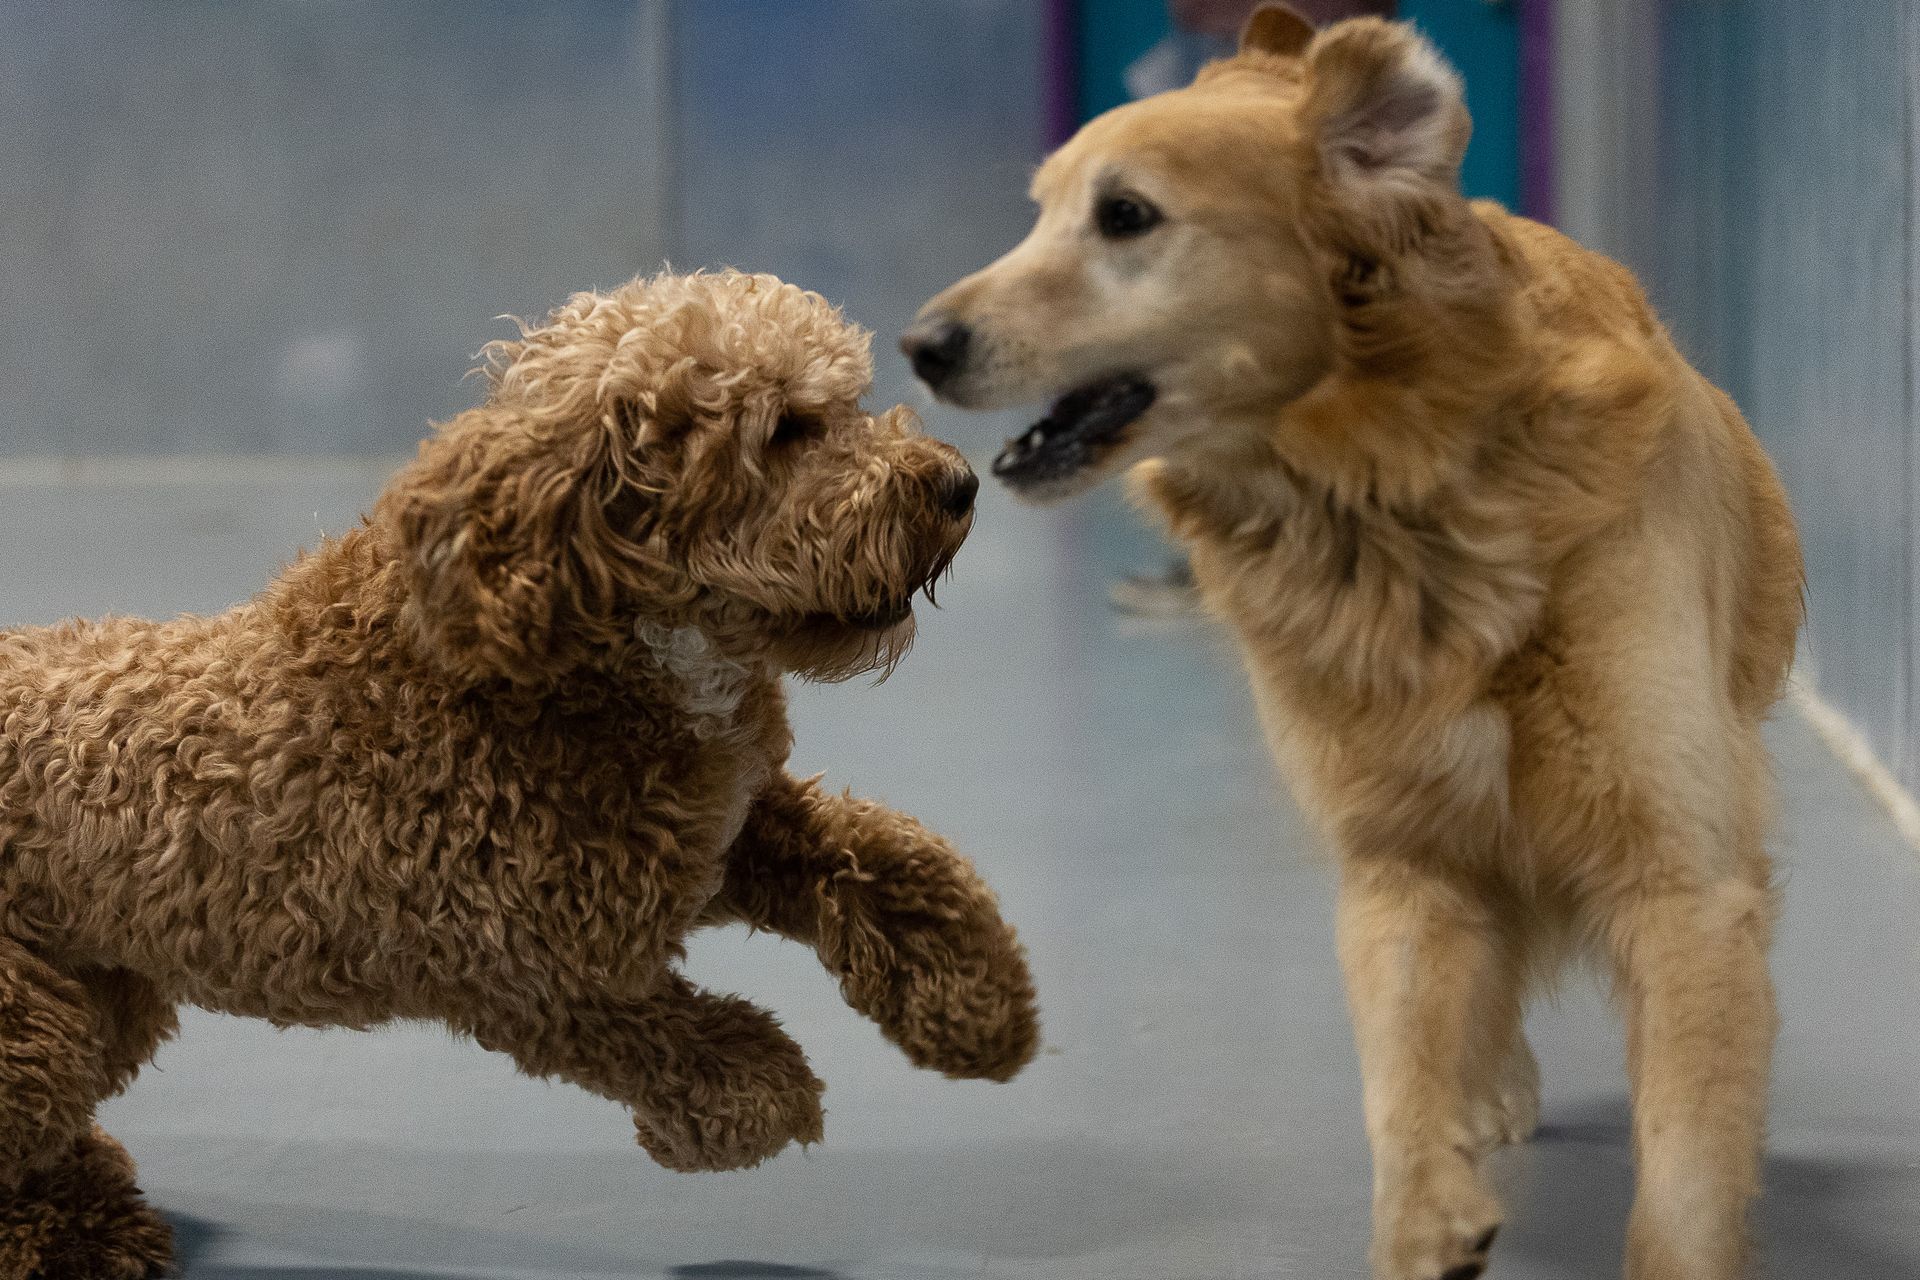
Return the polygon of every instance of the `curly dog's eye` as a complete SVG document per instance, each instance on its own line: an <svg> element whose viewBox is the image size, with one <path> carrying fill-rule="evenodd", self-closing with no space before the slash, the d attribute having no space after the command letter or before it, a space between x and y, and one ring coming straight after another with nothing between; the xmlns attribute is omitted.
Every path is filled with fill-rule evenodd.
<svg viewBox="0 0 1920 1280"><path fill-rule="evenodd" d="M788 414L781 417L776 424L769 438L769 446L777 448L789 447L818 436L822 430L822 424L816 419L802 415Z"/></svg>
<svg viewBox="0 0 1920 1280"><path fill-rule="evenodd" d="M1144 198L1129 194L1116 194L1101 198L1097 203L1094 212L1096 226L1103 237L1110 239L1126 239L1139 236L1150 230L1162 220L1161 212Z"/></svg>

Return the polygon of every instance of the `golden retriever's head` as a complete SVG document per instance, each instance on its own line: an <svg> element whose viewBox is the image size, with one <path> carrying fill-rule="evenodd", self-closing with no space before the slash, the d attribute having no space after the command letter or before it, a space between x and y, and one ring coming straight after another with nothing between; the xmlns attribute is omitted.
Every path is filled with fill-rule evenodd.
<svg viewBox="0 0 1920 1280"><path fill-rule="evenodd" d="M1353 310L1416 281L1417 245L1472 216L1457 184L1470 126L1458 78L1411 27L1367 17L1316 31L1292 10L1276 5L1255 13L1236 56L1206 68L1192 86L1115 109L1091 122L1040 168L1032 186L1040 213L1031 234L1005 257L932 298L901 342L919 374L941 398L962 407L991 408L1052 401L1048 415L1000 454L993 470L1017 490L1036 499L1072 494L1123 464L1176 452L1208 431L1296 399L1332 370L1350 347L1388 342Z"/></svg>
<svg viewBox="0 0 1920 1280"><path fill-rule="evenodd" d="M908 409L870 414L858 403L872 377L868 337L818 296L766 276L730 272L636 280L608 294L580 293L520 338L490 346L488 401L441 427L384 493L375 511L409 576L408 611L417 634L443 663L472 678L536 679L620 658L641 628L696 626L730 652L820 679L886 665L911 639L913 598L943 571L968 531L977 480L954 449L921 435Z"/></svg>

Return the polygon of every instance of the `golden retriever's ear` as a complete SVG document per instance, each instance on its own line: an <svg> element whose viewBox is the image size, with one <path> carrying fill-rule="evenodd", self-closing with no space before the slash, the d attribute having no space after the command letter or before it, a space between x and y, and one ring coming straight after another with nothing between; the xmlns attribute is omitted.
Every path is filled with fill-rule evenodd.
<svg viewBox="0 0 1920 1280"><path fill-rule="evenodd" d="M417 458L397 475L376 504L374 522L388 531L408 586L405 617L423 648L441 665L467 679L534 679L577 663L589 649L618 637L618 594L635 579L642 555L633 530L613 527L635 519L625 483L604 449L605 433L594 428L557 432L522 418L514 406L491 403L461 414L423 444Z"/></svg>
<svg viewBox="0 0 1920 1280"><path fill-rule="evenodd" d="M1290 6L1283 3L1268 3L1256 9L1243 27L1239 42L1240 52L1257 51L1287 57L1297 57L1305 50L1316 33L1311 22Z"/></svg>
<svg viewBox="0 0 1920 1280"><path fill-rule="evenodd" d="M1306 51L1307 95L1301 114L1317 146L1322 172L1330 183L1353 194L1389 196L1423 182L1457 189L1459 167L1471 128L1459 77L1434 47L1407 24L1365 18L1339 23L1316 36Z"/></svg>

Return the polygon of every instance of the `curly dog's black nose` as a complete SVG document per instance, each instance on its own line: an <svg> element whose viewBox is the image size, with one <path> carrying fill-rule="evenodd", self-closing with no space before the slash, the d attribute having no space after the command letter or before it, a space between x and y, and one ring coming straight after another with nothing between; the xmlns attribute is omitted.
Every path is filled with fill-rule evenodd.
<svg viewBox="0 0 1920 1280"><path fill-rule="evenodd" d="M965 361L971 337L969 327L953 321L945 320L919 324L908 330L901 338L900 348L909 359L916 375L931 388L937 390L956 373Z"/></svg>
<svg viewBox="0 0 1920 1280"><path fill-rule="evenodd" d="M942 484L941 503L944 512L955 518L963 517L972 509L979 487L978 477L970 468L964 467L950 477Z"/></svg>

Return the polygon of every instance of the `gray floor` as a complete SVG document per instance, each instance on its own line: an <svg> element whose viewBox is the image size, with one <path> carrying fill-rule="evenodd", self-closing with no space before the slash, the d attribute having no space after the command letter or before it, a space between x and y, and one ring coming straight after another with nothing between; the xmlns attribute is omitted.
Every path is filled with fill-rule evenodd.
<svg viewBox="0 0 1920 1280"><path fill-rule="evenodd" d="M728 932L703 938L688 966L700 981L749 994L781 1012L830 1084L827 1142L742 1175L677 1177L647 1163L619 1109L575 1090L519 1079L505 1062L430 1029L310 1034L198 1014L105 1119L141 1160L146 1188L177 1220L189 1276L204 1280L401 1280L427 1276L930 1280L981 1276L1148 1280L1362 1276L1367 1176L1352 1055L1331 955L1328 878L1295 811L1275 792L1239 678L1218 639L1195 625L1130 626L1101 605L1109 576L1159 553L1114 498L1053 512L1018 508L990 488L976 533L916 652L889 684L797 690L798 765L911 809L959 841L991 877L1030 943L1047 1018L1046 1054L1011 1086L955 1084L912 1071L838 996L806 951ZM1788 905L1776 959L1785 1014L1763 1228L1768 1276L1879 1280L1920 1273L1920 861L1799 721L1784 716L1775 732L1785 804L1781 849ZM247 593L300 543L347 524L379 483L377 464L213 462L150 473L139 467L0 473L0 626L81 613L209 610ZM1501 1161L1513 1212L1494 1274L1537 1278L1614 1275L1630 1186L1620 1045L1603 1005L1577 981L1533 1025L1547 1077L1546 1128L1536 1146Z"/></svg>

